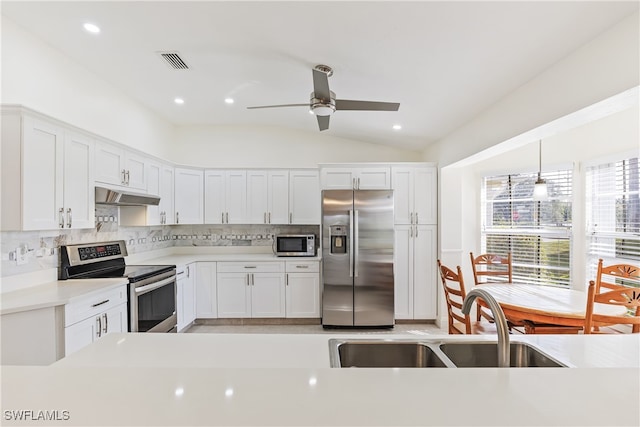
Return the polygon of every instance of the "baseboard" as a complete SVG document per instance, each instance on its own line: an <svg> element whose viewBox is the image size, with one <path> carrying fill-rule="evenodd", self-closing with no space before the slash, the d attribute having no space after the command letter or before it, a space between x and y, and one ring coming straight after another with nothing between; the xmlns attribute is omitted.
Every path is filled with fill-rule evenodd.
<svg viewBox="0 0 640 427"><path fill-rule="evenodd" d="M196 325L229 326L258 325L321 325L321 318L225 318L223 319L196 319L194 323Z"/></svg>

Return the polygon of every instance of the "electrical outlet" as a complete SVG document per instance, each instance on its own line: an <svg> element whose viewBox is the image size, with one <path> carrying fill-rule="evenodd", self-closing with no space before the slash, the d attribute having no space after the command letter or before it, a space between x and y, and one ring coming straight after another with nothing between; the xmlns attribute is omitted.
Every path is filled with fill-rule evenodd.
<svg viewBox="0 0 640 427"><path fill-rule="evenodd" d="M16 257L16 265L23 265L27 263L27 250L23 247L19 247L15 249Z"/></svg>

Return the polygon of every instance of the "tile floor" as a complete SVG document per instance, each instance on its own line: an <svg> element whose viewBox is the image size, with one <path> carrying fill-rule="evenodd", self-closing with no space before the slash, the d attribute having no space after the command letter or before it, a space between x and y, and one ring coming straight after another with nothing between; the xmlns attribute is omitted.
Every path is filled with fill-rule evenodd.
<svg viewBox="0 0 640 427"><path fill-rule="evenodd" d="M398 324L390 329L383 329L337 328L325 329L320 325L201 325L193 325L186 331L189 333L239 333L267 334L271 333L276 334L342 334L346 333L361 334L413 334L417 335L446 334L446 330L441 329L435 324L413 324Z"/></svg>

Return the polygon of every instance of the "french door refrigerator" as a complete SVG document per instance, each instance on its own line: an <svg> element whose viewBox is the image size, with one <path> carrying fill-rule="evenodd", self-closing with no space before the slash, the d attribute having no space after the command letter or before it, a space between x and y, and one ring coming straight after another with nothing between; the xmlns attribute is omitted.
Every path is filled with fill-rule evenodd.
<svg viewBox="0 0 640 427"><path fill-rule="evenodd" d="M323 293L322 323L324 327L354 326L359 327L392 327L394 323L394 214L392 190L323 190L322 195L322 237Z"/></svg>

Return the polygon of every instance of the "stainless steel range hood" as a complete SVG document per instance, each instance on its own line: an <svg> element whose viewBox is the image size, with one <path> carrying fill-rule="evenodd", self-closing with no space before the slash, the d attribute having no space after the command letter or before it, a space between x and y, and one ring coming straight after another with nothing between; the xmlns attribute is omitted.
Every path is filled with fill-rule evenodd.
<svg viewBox="0 0 640 427"><path fill-rule="evenodd" d="M159 205L160 197L149 195L123 191L118 189L112 189L96 186L95 189L95 203L98 204L122 206L141 206L152 205L156 206Z"/></svg>

